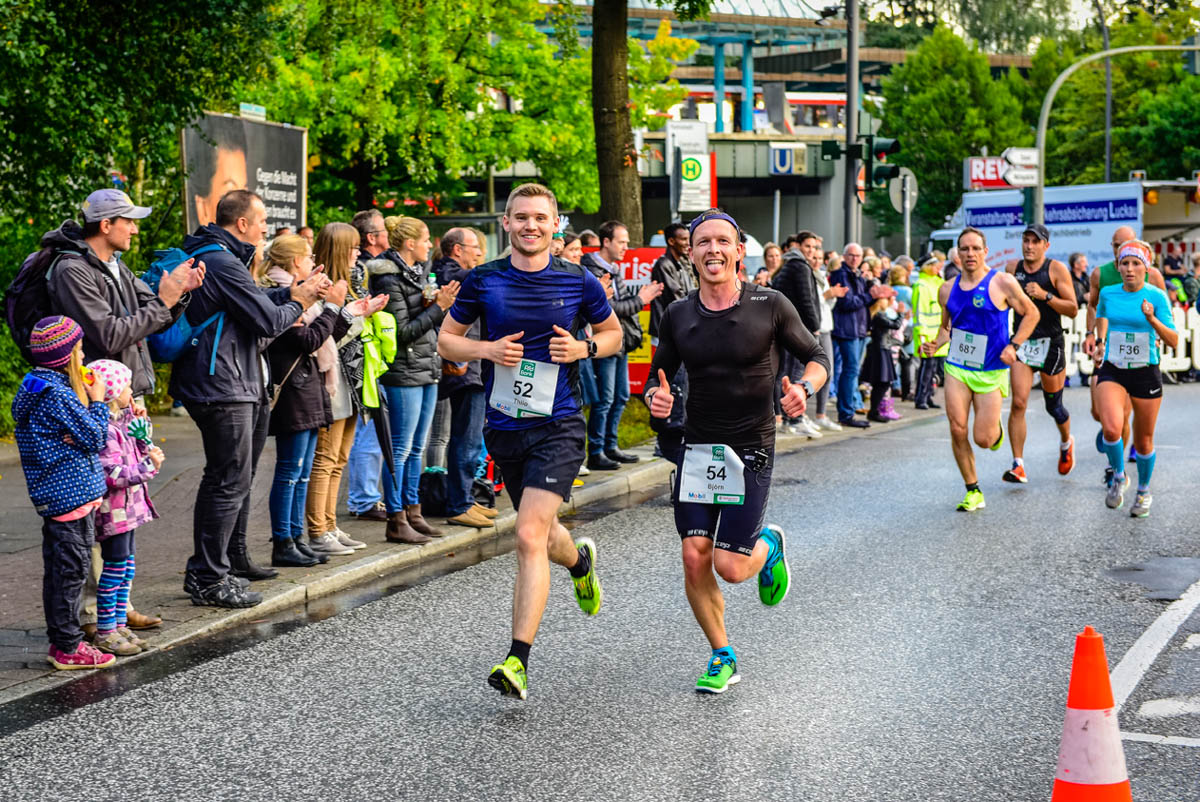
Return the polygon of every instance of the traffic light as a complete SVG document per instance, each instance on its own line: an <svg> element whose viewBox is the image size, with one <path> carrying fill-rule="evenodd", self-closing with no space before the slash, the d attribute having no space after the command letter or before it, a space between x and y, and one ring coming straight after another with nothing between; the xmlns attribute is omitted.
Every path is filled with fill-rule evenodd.
<svg viewBox="0 0 1200 802"><path fill-rule="evenodd" d="M865 164L868 190L886 188L888 180L900 175L900 166L887 164L887 155L899 152L901 147L898 139L873 136L869 135L864 137L865 143Z"/></svg>

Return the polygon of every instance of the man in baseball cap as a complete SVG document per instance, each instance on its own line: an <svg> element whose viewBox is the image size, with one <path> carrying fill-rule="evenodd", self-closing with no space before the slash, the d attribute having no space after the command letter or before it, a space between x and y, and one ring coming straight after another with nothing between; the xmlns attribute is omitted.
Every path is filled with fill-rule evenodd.
<svg viewBox="0 0 1200 802"><path fill-rule="evenodd" d="M134 220L144 219L151 214L152 208L136 206L124 191L113 188L108 188L92 192L83 203L81 209L83 213L85 223L92 223L115 218L124 218Z"/></svg>
<svg viewBox="0 0 1200 802"><path fill-rule="evenodd" d="M1022 234L1031 234L1038 238L1040 241L1049 243L1050 235L1048 229L1042 224L1035 223L1027 226Z"/></svg>

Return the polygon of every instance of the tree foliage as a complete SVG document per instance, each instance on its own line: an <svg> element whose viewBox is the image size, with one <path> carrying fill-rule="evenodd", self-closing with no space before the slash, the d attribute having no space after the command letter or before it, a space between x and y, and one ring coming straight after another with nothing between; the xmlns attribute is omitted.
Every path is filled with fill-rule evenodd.
<svg viewBox="0 0 1200 802"><path fill-rule="evenodd" d="M1032 133L1021 119L1021 105L1004 83L992 79L986 57L942 25L937 27L931 36L883 81L884 111L882 133L902 140L902 150L890 161L913 170L921 187L914 214L936 225L957 207L962 192L961 173L963 159L986 147L998 153L1005 147L1031 144Z"/></svg>

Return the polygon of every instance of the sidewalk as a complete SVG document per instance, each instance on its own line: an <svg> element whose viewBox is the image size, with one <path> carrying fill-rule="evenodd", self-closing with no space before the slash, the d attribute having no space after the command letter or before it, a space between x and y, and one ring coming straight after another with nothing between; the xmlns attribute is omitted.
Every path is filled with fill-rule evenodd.
<svg viewBox="0 0 1200 802"><path fill-rule="evenodd" d="M392 545L383 540L384 524L339 516L339 525L351 536L369 543L369 548L309 569L281 569L279 578L253 584L266 598L258 607L235 610L193 606L182 588L184 565L192 550L192 509L204 459L198 431L189 418L155 416L155 439L167 456L162 471L151 483L151 494L161 519L138 530L137 549L138 569L131 600L137 610L162 616L163 626L144 633L156 651L285 609L302 608L310 601L419 563L433 564L457 551L502 537L514 529L516 515L504 493L498 500L500 515L494 528L481 530L446 525L433 519L448 535L423 546ZM41 598L42 566L40 520L30 505L15 445L0 443L0 704L71 681L83 672L59 672L45 662L46 644ZM666 482L673 467L667 460L652 458L652 444L632 449L643 461L614 472L593 472L563 507L564 512ZM252 491L249 547L258 564L270 563L268 497L274 460L274 438L269 438ZM780 435L776 453L886 432L941 415L938 411L917 411L903 404L904 421L830 434L813 441L794 435Z"/></svg>

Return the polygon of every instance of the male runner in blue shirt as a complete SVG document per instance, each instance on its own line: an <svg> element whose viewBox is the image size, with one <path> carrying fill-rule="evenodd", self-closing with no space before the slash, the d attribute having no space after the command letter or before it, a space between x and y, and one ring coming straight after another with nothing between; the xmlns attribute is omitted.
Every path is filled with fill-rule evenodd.
<svg viewBox="0 0 1200 802"><path fill-rule="evenodd" d="M594 569L596 549L589 537L574 542L556 517L561 502L569 498L574 479L584 458L585 429L578 389L578 360L613 355L622 348L620 323L610 307L603 285L585 269L550 255L550 244L559 224L556 198L549 188L533 183L517 186L509 196L502 223L512 246L511 256L475 268L466 279L440 330L439 353L447 360L462 362L482 359L488 406L484 434L487 450L499 467L518 514L516 527L518 567L514 597L512 644L506 660L495 666L487 682L505 695L526 699L529 652L548 599L550 560L570 569L578 604L587 615L597 614L603 597ZM571 335L590 322L593 338L579 341ZM477 318L482 324L480 341L464 336Z"/></svg>

